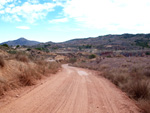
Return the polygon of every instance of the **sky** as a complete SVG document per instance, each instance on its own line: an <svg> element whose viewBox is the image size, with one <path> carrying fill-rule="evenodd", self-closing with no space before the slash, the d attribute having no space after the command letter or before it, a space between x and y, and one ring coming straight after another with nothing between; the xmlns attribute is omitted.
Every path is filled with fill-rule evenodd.
<svg viewBox="0 0 150 113"><path fill-rule="evenodd" d="M34 40L42 42L46 42L51 41L56 42L60 42L76 38L82 38L93 37L110 34L114 34L133 33L133 34L140 33L150 33L150 0L0 0L0 42L8 41L9 40L14 40L23 37L30 40Z"/></svg>

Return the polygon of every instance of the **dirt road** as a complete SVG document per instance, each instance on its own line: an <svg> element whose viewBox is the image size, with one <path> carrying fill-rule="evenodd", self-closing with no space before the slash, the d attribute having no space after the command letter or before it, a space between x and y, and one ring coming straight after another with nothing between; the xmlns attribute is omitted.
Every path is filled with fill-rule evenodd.
<svg viewBox="0 0 150 113"><path fill-rule="evenodd" d="M139 113L138 110L133 101L132 101L123 93L112 84L108 81L103 78L96 76L96 72L91 71L89 70L72 67L70 67L67 65L63 65L63 67L62 71L51 77L44 83L35 88L29 92L19 97L14 101L11 102L4 106L0 107L0 113Z"/></svg>

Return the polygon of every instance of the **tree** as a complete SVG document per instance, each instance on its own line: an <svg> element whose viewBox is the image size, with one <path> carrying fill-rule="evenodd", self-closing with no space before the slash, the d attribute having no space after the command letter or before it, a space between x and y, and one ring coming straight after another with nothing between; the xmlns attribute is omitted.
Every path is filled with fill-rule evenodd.
<svg viewBox="0 0 150 113"><path fill-rule="evenodd" d="M7 44L3 44L2 46L9 47Z"/></svg>
<svg viewBox="0 0 150 113"><path fill-rule="evenodd" d="M17 45L16 48L19 48L20 46L21 45Z"/></svg>

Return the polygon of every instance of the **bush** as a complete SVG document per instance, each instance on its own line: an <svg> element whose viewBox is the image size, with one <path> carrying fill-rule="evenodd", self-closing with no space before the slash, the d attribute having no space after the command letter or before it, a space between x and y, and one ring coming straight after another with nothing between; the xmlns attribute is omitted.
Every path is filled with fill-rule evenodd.
<svg viewBox="0 0 150 113"><path fill-rule="evenodd" d="M48 63L46 61L42 60L38 60L37 62L36 60L36 63L38 67L38 71L42 74L44 75L46 71L46 68Z"/></svg>
<svg viewBox="0 0 150 113"><path fill-rule="evenodd" d="M11 54L16 54L18 52L14 50L8 50L10 51L6 51Z"/></svg>
<svg viewBox="0 0 150 113"><path fill-rule="evenodd" d="M69 62L72 63L74 63L78 60L75 58L70 58Z"/></svg>
<svg viewBox="0 0 150 113"><path fill-rule="evenodd" d="M132 98L136 99L134 100L145 99L149 99L150 97L150 95L149 82L145 80L142 81L138 80L140 81L135 81L129 84L129 86L128 90L129 88L128 92Z"/></svg>
<svg viewBox="0 0 150 113"><path fill-rule="evenodd" d="M18 75L19 81L20 82L22 86L30 86L35 84L35 80L40 79L41 79L41 75L35 71L36 70L32 68L34 67L30 67L30 66L26 68L23 72Z"/></svg>
<svg viewBox="0 0 150 113"><path fill-rule="evenodd" d="M144 54L149 55L150 55L150 52L147 52Z"/></svg>
<svg viewBox="0 0 150 113"><path fill-rule="evenodd" d="M39 73L41 73L43 75L47 74L45 73L50 73L55 74L58 70L60 68L60 64L56 62L47 62L43 60L40 60L35 63L37 64Z"/></svg>
<svg viewBox="0 0 150 113"><path fill-rule="evenodd" d="M4 92L7 91L8 87L6 84L7 83L1 83L0 81L0 96L4 95Z"/></svg>
<svg viewBox="0 0 150 113"><path fill-rule="evenodd" d="M31 48L28 48L27 51L31 51Z"/></svg>
<svg viewBox="0 0 150 113"><path fill-rule="evenodd" d="M147 70L143 72L146 77L150 77L150 71L148 70Z"/></svg>
<svg viewBox="0 0 150 113"><path fill-rule="evenodd" d="M7 91L9 88L9 86L5 78L6 77L0 76L0 96L2 96L6 90Z"/></svg>
<svg viewBox="0 0 150 113"><path fill-rule="evenodd" d="M49 72L52 72L50 73L55 74L61 66L60 65L59 63L55 62L52 63L52 62L48 64L48 68Z"/></svg>
<svg viewBox="0 0 150 113"><path fill-rule="evenodd" d="M5 62L2 56L0 56L0 67L4 67L5 66Z"/></svg>
<svg viewBox="0 0 150 113"><path fill-rule="evenodd" d="M40 48L36 48L34 49L42 51L44 49Z"/></svg>
<svg viewBox="0 0 150 113"><path fill-rule="evenodd" d="M30 86L34 84L34 81L32 80L34 80L30 72L28 71L26 71L22 73L19 75L19 83L20 81L21 85L26 86Z"/></svg>
<svg viewBox="0 0 150 113"><path fill-rule="evenodd" d="M16 48L19 48L20 46L21 45L17 45Z"/></svg>
<svg viewBox="0 0 150 113"><path fill-rule="evenodd" d="M27 56L22 54L17 54L16 57L17 60L23 62L29 62L29 60Z"/></svg>
<svg viewBox="0 0 150 113"><path fill-rule="evenodd" d="M10 47L6 44L1 45L3 46L6 47Z"/></svg>
<svg viewBox="0 0 150 113"><path fill-rule="evenodd" d="M96 57L96 55L92 54L90 56L89 54L89 59L97 58Z"/></svg>

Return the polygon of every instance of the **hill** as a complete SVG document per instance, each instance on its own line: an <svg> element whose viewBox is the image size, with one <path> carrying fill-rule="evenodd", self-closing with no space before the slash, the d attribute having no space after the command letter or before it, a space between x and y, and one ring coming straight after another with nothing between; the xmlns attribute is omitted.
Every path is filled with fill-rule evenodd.
<svg viewBox="0 0 150 113"><path fill-rule="evenodd" d="M123 34L119 35L107 35L95 37L83 38L79 39L75 39L60 43L51 43L53 42L42 43L35 46L34 47L38 48L42 48L42 50L51 51L60 51L58 50L65 51L75 51L73 52L80 50L90 49L105 50L136 50L149 49L150 47L150 34Z"/></svg>
<svg viewBox="0 0 150 113"><path fill-rule="evenodd" d="M145 47L149 48L150 46L150 34L123 34L121 35L109 35L94 37L79 39L75 39L71 40L61 43L62 44L70 46L73 45L71 46L76 46L89 45L94 46L98 48L109 48L113 47L112 48L117 46L123 48L129 48L133 49L134 48Z"/></svg>
<svg viewBox="0 0 150 113"><path fill-rule="evenodd" d="M19 39L5 42L1 43L2 44L6 44L10 46L23 45L27 46L31 46L36 45L41 43L36 41L31 41L24 38L19 38Z"/></svg>
<svg viewBox="0 0 150 113"><path fill-rule="evenodd" d="M51 41L44 43L37 42L35 41L31 41L24 38L22 38L12 41L10 41L2 43L2 44L6 43L6 44L14 46L17 45L22 45L31 46L34 48L48 52L52 51L55 52L62 52L67 51L76 52L82 50L90 49L105 50L137 50L150 49L150 34L127 34L113 35L109 34L111 35L106 35L102 36L85 38L77 39L75 39L59 43L49 42Z"/></svg>

